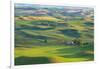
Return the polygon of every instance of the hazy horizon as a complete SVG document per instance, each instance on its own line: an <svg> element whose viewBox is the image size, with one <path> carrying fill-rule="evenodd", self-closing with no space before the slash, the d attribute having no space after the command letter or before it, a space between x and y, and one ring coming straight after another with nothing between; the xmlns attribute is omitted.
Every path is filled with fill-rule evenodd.
<svg viewBox="0 0 100 69"><path fill-rule="evenodd" d="M85 6L87 5L83 6L84 5L80 6L70 5L58 5L54 4L56 5L52 4L45 4L33 3L14 3L15 5L18 4L23 4L36 5L41 5L52 6L56 6L69 7L78 7L83 8L81 7L86 8L94 8L94 6Z"/></svg>

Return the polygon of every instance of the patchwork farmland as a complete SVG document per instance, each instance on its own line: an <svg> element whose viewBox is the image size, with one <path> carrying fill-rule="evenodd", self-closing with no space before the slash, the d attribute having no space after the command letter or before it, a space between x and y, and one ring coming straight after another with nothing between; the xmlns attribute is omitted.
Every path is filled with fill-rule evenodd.
<svg viewBox="0 0 100 69"><path fill-rule="evenodd" d="M60 6L39 5L31 4L15 4L15 65L21 65L36 64L55 63L72 62L89 61L93 61L94 59L94 23L93 8L83 7L78 7Z"/></svg>

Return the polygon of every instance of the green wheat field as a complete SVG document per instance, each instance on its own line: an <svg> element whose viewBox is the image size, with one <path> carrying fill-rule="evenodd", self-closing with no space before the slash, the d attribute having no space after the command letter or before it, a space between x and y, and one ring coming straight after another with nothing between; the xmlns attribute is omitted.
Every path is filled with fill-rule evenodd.
<svg viewBox="0 0 100 69"><path fill-rule="evenodd" d="M94 12L93 8L89 7L80 7L62 6L46 5L30 4L16 3L15 6L15 50L14 54L15 60L15 65L22 65L39 64L58 63L77 62L89 61L93 61L94 59Z"/></svg>

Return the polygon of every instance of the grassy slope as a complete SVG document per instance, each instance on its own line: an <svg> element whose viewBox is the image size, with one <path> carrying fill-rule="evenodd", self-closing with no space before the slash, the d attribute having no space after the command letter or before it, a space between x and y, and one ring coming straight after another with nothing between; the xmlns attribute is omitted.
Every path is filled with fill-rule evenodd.
<svg viewBox="0 0 100 69"><path fill-rule="evenodd" d="M35 46L32 48L22 48L24 47L20 48L16 48L15 51L15 55L16 59L18 57L34 57L32 58L39 57L45 57L49 59L49 63L65 62L71 62L86 61L90 61L91 60L92 62L93 58L93 48L91 47L82 47L68 46L42 46L44 47L39 46ZM30 61L34 64L35 64L34 61ZM22 60L22 62L20 61L23 65L24 64ZM38 58L37 61L39 60ZM41 59L40 61L42 61ZM43 63L45 63L44 61ZM19 64L18 62L17 64Z"/></svg>
<svg viewBox="0 0 100 69"><path fill-rule="evenodd" d="M48 30L32 30L26 29L16 30L16 37L17 41L19 41L22 43L17 43L16 42L17 46L22 46L20 47L16 47L15 50L15 57L16 63L15 63L16 65L29 64L35 64L46 63L50 63L55 62L53 63L60 62L69 62L84 61L93 60L93 47L92 50L90 46L84 47L67 46L59 45L59 43L63 40L71 40L75 38L73 37L63 35L65 34L57 33L59 30L69 29L73 29L77 30L81 33L81 37L80 37L82 40L85 39L84 41L88 40L88 39L92 40L90 38L86 36L86 35L90 33L86 31L84 35L84 32L82 31L87 30L91 27L88 27L83 25L84 21L80 20L75 20L71 21L63 21L69 25L66 27L58 27ZM26 38L27 37L22 34L17 33L19 32L23 32L23 33L28 35L28 37L30 36L39 35L43 35L48 37L55 38L51 40L49 39L47 44L44 46L35 46L34 43L38 43L40 42L41 44L41 40L40 40L33 38L26 39ZM27 21L20 20L16 20L16 28L21 26L21 27L25 26L30 27L34 27L34 23L38 20L25 20ZM51 26L39 26L38 24L38 27L43 28L47 28ZM59 21L55 20L53 19L52 21L59 23ZM31 45L32 47L30 48L26 48L29 47ZM50 45L50 44L54 44L55 45ZM92 32L91 34L93 34ZM26 63L25 61L26 59ZM45 61L46 60L48 61Z"/></svg>

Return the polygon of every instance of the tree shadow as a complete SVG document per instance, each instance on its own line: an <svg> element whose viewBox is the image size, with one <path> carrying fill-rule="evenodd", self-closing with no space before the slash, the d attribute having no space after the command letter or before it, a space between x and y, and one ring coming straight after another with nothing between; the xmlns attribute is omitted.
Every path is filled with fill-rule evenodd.
<svg viewBox="0 0 100 69"><path fill-rule="evenodd" d="M48 59L50 58L44 57L29 57L21 56L23 57L19 57L15 58L15 65L23 65L36 64L43 64L50 63L52 62Z"/></svg>

